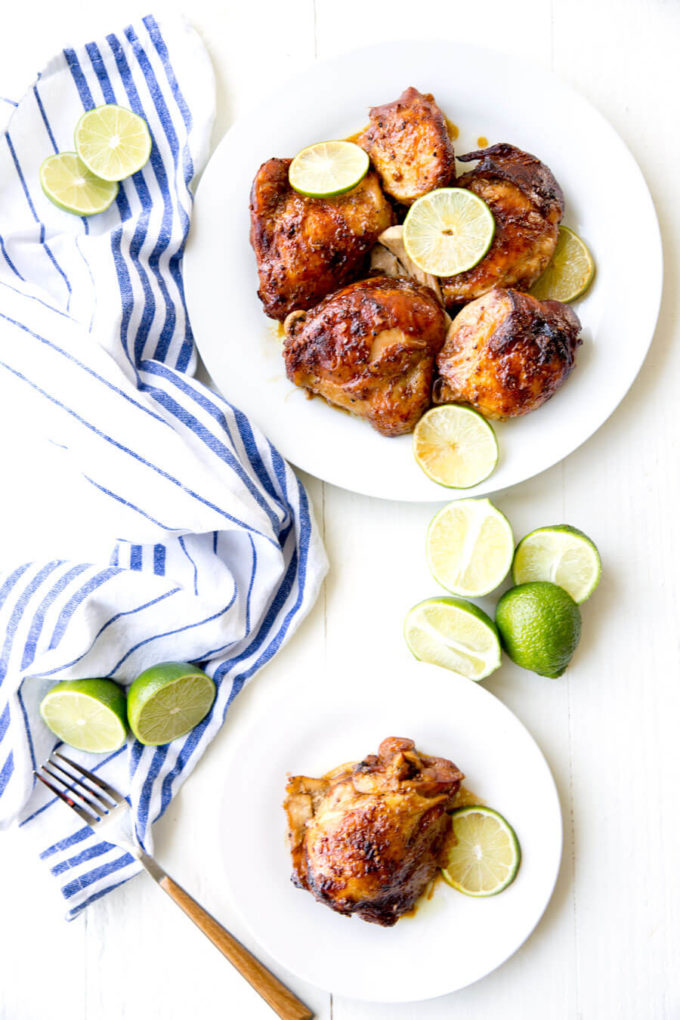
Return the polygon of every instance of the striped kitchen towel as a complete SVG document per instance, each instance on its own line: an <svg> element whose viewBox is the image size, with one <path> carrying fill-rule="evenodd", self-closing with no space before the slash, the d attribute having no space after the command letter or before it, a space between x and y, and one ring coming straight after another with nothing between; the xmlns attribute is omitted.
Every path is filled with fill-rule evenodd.
<svg viewBox="0 0 680 1020"><path fill-rule="evenodd" d="M133 742L107 757L73 755L130 795L140 839L150 849L150 831L223 722L232 698L290 637L315 600L326 569L326 559L305 490L279 454L242 413L192 378L196 356L184 298L181 260L191 214L191 182L206 160L214 107L214 80L208 57L196 33L179 19L160 23L150 16L118 33L57 55L20 102L0 104L9 115L0 148L0 375L3 398L18 408L13 444L21 444L25 423L40 427L63 466L64 486L44 492L45 506L69 499L71 476L90 496L93 525L106 551L102 562L75 562L60 557L60 535L53 534L54 558L44 562L0 563L0 825L18 818L60 886L71 917L140 870L129 855L99 839L33 780L32 770L50 753L56 741L39 718L38 705L45 690L60 679L107 675L127 683L151 663L172 659L201 663L219 690L211 714L187 736L160 748ZM41 192L37 171L48 153L73 149L73 128L83 110L114 101L143 115L154 139L151 157L144 169L121 184L117 200L109 210L88 220L58 210ZM21 496L21 478L3 478L4 491ZM228 328L216 314L215 329Z"/></svg>

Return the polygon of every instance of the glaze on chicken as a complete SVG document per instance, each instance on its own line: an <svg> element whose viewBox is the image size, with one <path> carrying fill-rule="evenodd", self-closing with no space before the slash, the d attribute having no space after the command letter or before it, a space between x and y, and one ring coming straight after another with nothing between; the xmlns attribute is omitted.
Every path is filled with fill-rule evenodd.
<svg viewBox="0 0 680 1020"><path fill-rule="evenodd" d="M409 279L377 276L353 283L331 295L310 311L293 313L286 319L283 352L288 378L297 385L323 397L329 402L365 418L383 435L395 436L410 432L430 404L435 357L445 341L446 323L444 310L430 289Z"/></svg>
<svg viewBox="0 0 680 1020"><path fill-rule="evenodd" d="M552 396L566 380L574 365L576 348L581 344L579 319L570 307L557 301L540 301L527 294L511 289L494 289L463 308L455 318L448 332L446 342L436 359L440 377L434 384L435 402L468 403L488 419L502 419L523 415L537 408Z"/></svg>
<svg viewBox="0 0 680 1020"><path fill-rule="evenodd" d="M405 90L397 101L370 109L370 124L357 138L357 144L364 148L380 176L384 190L398 202L409 205L432 189L452 184L455 177L455 163L454 152L444 117L431 94L422 94L412 87Z"/></svg>
<svg viewBox="0 0 680 1020"><path fill-rule="evenodd" d="M479 263L471 269L440 281L445 302L449 309L476 299L495 287L513 287L527 291L548 266L557 245L558 229L565 208L562 191L549 168L535 157L509 144L502 143L458 157L461 161L479 160L478 165L469 173L459 178L457 184L470 190L485 201L494 216L495 234L489 250Z"/></svg>
<svg viewBox="0 0 680 1020"><path fill-rule="evenodd" d="M377 755L371 754L359 763L344 766L320 779L298 776L289 778L284 805L289 820L289 842L293 864L292 882L308 891L320 902L345 915L356 913L362 919L385 926L394 925L401 915L412 909L441 866L454 800L464 775L451 761L421 754L410 739L391 737L381 742Z"/></svg>
<svg viewBox="0 0 680 1020"><path fill-rule="evenodd" d="M288 177L289 159L270 159L261 166L253 182L250 201L251 230L250 241L256 255L260 286L258 292L266 314L272 318L282 320L293 310L310 308L332 291L360 275L370 250L379 236L393 221L393 211L381 190L377 175L371 170L353 190L333 198L307 198L290 187Z"/></svg>

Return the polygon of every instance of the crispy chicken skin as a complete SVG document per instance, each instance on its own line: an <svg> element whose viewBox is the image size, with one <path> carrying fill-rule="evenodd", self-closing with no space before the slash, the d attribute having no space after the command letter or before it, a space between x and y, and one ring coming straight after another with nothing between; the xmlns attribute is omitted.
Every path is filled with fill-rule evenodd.
<svg viewBox="0 0 680 1020"><path fill-rule="evenodd" d="M552 300L543 302L513 289L494 289L463 308L453 321L437 360L440 377L434 384L435 403L453 402L469 404L487 418L499 419L521 416L537 408L552 396L566 380L574 365L576 348L581 344L579 319L568 305Z"/></svg>
<svg viewBox="0 0 680 1020"><path fill-rule="evenodd" d="M526 291L545 270L555 250L558 237L558 229L565 208L562 192L550 169L535 157L509 144L502 143L458 157L462 161L480 160L478 165L469 173L458 179L458 185L467 188L484 200L493 214L496 226L494 238L488 252L478 264L468 271L441 280L441 288L448 308L474 300L494 287L515 287Z"/></svg>
<svg viewBox="0 0 680 1020"><path fill-rule="evenodd" d="M370 125L357 137L357 144L364 148L380 176L385 192L401 203L409 205L429 191L453 183L455 176L454 152L444 117L431 94L422 94L410 86L397 101L370 109Z"/></svg>
<svg viewBox="0 0 680 1020"><path fill-rule="evenodd" d="M353 283L326 298L313 310L292 313L286 320L283 352L288 378L297 385L322 396L329 402L367 419L376 430L389 437L410 432L430 403L435 356L443 345L446 332L445 312L430 289L409 279L377 276Z"/></svg>
<svg viewBox="0 0 680 1020"><path fill-rule="evenodd" d="M414 906L441 865L450 823L449 814L464 774L449 760L421 754L410 739L391 737L381 742L377 755L368 755L363 761L342 766L319 780L297 775L289 779L284 804L289 820L289 842L293 863L292 881L299 887L308 890L320 902L345 915L356 913L361 919L389 927Z"/></svg>
<svg viewBox="0 0 680 1020"><path fill-rule="evenodd" d="M324 296L359 275L371 248L380 234L393 222L394 214L380 187L377 175L371 170L354 189L342 195L326 199L305 197L292 190L288 180L289 159L270 159L260 167L253 182L250 200L251 231L250 241L256 256L260 287L258 293L268 317L283 320L293 309L307 309L318 303Z"/></svg>

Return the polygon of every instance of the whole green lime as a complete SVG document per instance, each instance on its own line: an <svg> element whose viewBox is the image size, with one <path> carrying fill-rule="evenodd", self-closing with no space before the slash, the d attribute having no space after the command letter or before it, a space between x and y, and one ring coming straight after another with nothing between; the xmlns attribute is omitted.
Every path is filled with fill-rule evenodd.
<svg viewBox="0 0 680 1020"><path fill-rule="evenodd" d="M579 609L572 597L561 586L545 581L533 581L513 587L502 596L496 608L496 622L503 646L510 657L515 663L540 675L554 678L562 675L567 667L578 644L581 632L581 617Z"/></svg>

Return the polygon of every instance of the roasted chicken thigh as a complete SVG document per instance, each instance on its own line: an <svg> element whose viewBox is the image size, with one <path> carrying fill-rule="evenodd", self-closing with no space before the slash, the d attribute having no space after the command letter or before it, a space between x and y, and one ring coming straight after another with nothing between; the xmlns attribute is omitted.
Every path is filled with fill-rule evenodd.
<svg viewBox="0 0 680 1020"><path fill-rule="evenodd" d="M404 277L377 276L353 283L329 296L312 310L292 313L286 320L283 352L288 378L297 385L322 396L329 402L368 419L373 427L385 436L397 436L411 431L430 403L435 358L444 342L446 328L445 311L429 288Z"/></svg>
<svg viewBox="0 0 680 1020"><path fill-rule="evenodd" d="M340 767L319 780L297 775L288 780L284 805L289 819L289 842L293 863L292 881L340 914L355 914L367 921L390 927L414 905L440 868L450 825L449 814L464 774L450 761L419 753L412 740L392 737L381 742L377 755L368 755L363 761Z"/></svg>
<svg viewBox="0 0 680 1020"><path fill-rule="evenodd" d="M562 192L550 169L535 157L509 144L502 143L457 157L462 161L480 160L470 173L459 178L457 184L470 190L486 202L495 219L495 233L489 252L471 269L440 281L445 302L449 309L473 300L495 287L515 287L526 291L545 270L557 246L558 228L565 210Z"/></svg>
<svg viewBox="0 0 680 1020"><path fill-rule="evenodd" d="M397 101L370 109L370 123L357 138L357 144L364 148L380 176L384 190L399 203L410 204L430 190L453 183L455 176L455 163L454 152L444 117L431 94L422 94L412 87L405 90Z"/></svg>
<svg viewBox="0 0 680 1020"><path fill-rule="evenodd" d="M377 175L371 170L357 186L347 193L331 198L309 198L298 193L290 186L288 178L289 159L270 159L260 167L252 184L250 203L251 230L250 241L256 255L260 286L258 292L266 313L271 318L282 320L293 310L310 308L331 292L360 274L368 254L381 232L393 223L393 210L381 190Z"/></svg>
<svg viewBox="0 0 680 1020"><path fill-rule="evenodd" d="M435 381L434 396L437 403L455 402L469 404L487 418L500 419L523 415L537 408L556 392L569 375L574 365L576 348L581 344L579 319L570 307L557 301L540 301L516 290L499 288L491 291L464 307L453 320L436 362L441 377Z"/></svg>

